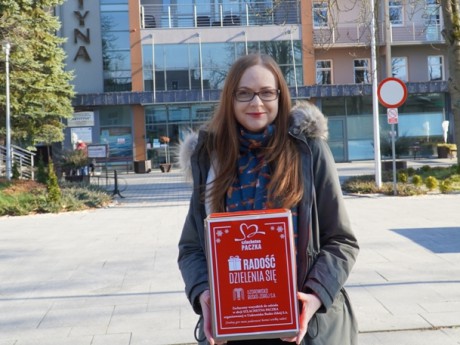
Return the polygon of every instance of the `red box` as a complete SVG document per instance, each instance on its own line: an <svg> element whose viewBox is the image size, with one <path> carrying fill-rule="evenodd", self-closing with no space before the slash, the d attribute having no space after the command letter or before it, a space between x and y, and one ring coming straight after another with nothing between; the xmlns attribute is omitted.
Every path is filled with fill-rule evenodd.
<svg viewBox="0 0 460 345"><path fill-rule="evenodd" d="M211 306L214 338L219 341L224 340L258 339L278 338L295 336L298 332L299 326L295 260L291 211L283 209L249 211L211 214L206 220L206 234L208 262L210 278Z"/></svg>

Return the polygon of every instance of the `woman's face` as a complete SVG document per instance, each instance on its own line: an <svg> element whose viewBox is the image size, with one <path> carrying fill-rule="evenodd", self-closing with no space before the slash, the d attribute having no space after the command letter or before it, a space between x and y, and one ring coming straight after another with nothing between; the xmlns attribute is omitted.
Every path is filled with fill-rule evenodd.
<svg viewBox="0 0 460 345"><path fill-rule="evenodd" d="M270 70L261 65L256 65L249 68L243 73L234 96L233 103L235 116L240 125L252 132L261 132L270 124L274 121L277 115L279 102L278 98L278 86L275 77ZM251 101L250 99L254 92L260 95L254 95Z"/></svg>

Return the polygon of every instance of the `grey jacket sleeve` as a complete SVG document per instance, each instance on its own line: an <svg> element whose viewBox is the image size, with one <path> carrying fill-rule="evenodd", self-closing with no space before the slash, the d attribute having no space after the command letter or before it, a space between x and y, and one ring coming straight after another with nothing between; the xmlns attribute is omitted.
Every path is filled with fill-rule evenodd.
<svg viewBox="0 0 460 345"><path fill-rule="evenodd" d="M356 237L353 232L343 200L342 193L334 160L327 143L321 139L314 139L309 143L312 151L313 163L314 184L316 196L316 208L313 206L313 236L312 240L318 254L307 279L307 287L315 292L323 303L322 311L327 310L332 304L335 298L345 283L355 262L359 249Z"/></svg>

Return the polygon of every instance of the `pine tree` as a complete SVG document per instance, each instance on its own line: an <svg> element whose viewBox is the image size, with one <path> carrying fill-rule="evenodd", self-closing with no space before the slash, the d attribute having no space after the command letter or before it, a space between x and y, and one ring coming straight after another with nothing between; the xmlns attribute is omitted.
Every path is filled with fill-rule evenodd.
<svg viewBox="0 0 460 345"><path fill-rule="evenodd" d="M53 15L52 9L57 5L62 4L65 0L0 0L0 41L8 40L11 44L10 59L10 100L12 140L23 146L34 146L48 126L52 126L58 129L57 133L61 133L56 138L52 138L52 142L62 141L62 127L61 117L70 117L73 112L71 101L74 94L73 87L70 83L73 77L72 73L65 71L64 66L65 53L61 46L64 40L55 34L60 25L57 17ZM5 130L5 73L0 73L0 137ZM4 56L0 56L0 71L5 71Z"/></svg>

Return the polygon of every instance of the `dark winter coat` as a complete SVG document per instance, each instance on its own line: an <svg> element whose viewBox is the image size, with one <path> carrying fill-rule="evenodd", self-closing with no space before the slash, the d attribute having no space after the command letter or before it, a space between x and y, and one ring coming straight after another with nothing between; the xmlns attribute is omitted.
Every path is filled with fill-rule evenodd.
<svg viewBox="0 0 460 345"><path fill-rule="evenodd" d="M325 140L327 136L327 123L323 114L313 105L304 101L293 107L289 133L294 138L301 153L302 169L304 180L304 196L298 207L297 281L299 292L314 292L322 302L322 306L310 321L307 335L304 339L303 344L328 345L344 345L357 343L357 325L348 298L343 287L355 262L359 249L346 212L333 157ZM189 210L180 240L178 262L185 284L186 294L196 313L201 314L199 296L204 290L209 289L208 274L205 252L204 220L207 216L204 205L200 200L203 191L199 186L205 186L210 168L210 159L204 146L207 133L203 131L198 134L191 135L181 146L181 164L186 167L191 175L194 187Z"/></svg>

